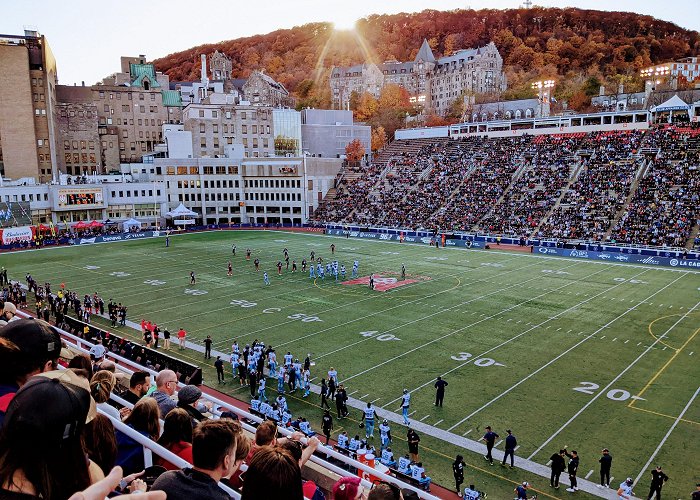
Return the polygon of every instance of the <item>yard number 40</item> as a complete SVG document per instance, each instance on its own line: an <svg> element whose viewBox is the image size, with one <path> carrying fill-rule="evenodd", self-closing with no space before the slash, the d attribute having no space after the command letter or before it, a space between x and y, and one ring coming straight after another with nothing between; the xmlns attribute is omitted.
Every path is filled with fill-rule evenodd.
<svg viewBox="0 0 700 500"><path fill-rule="evenodd" d="M616 401L623 401L630 399L642 400L645 399L637 396L632 396L628 391L620 389L612 389L607 392L606 397L611 400ZM578 387L571 388L575 391L581 392L585 394L593 395L601 387L597 384L592 382L587 382L583 381Z"/></svg>

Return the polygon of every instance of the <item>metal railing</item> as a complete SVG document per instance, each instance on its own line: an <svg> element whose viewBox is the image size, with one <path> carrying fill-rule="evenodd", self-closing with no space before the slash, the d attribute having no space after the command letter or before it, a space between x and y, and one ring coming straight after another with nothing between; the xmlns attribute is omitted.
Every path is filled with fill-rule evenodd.
<svg viewBox="0 0 700 500"><path fill-rule="evenodd" d="M439 500L437 497L421 489L351 458L331 448L320 446L317 452L342 463L349 467L366 473L381 480L397 484L400 488L414 491L421 498L425 500ZM114 422L116 428L144 446L149 454L155 452L159 456L179 467L191 465L110 415L106 415ZM218 418L222 410L233 412L241 419L261 423L264 419L203 392L201 398L215 405L212 411L214 418ZM127 374L132 374L134 370L125 367L124 365L150 373L154 379L158 372L138 364L117 354L107 351L104 355L118 362L117 369ZM85 354L89 354L89 349L95 345L57 327L67 345ZM352 472L329 462L313 454L309 460L340 476L357 477ZM242 428L255 435L256 427L240 420ZM134 407L118 396L112 394L111 399L128 407ZM285 437L291 436L294 432L284 428L278 427L278 432ZM241 498L237 493L220 485L236 499ZM22 311L17 311L19 317L31 318L32 316ZM371 489L372 483L362 478L362 485ZM147 465L152 462L152 458L145 455ZM308 444L308 438L302 438L302 444ZM178 381L179 388L186 385Z"/></svg>

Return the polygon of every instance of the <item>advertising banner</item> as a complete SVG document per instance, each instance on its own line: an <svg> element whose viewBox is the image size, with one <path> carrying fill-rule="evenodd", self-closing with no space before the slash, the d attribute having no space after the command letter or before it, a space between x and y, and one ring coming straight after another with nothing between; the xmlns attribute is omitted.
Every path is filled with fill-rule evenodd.
<svg viewBox="0 0 700 500"><path fill-rule="evenodd" d="M585 250L558 248L535 246L533 252L535 254L557 256L582 259L647 265L652 266L675 267L680 268L700 270L700 261L692 259L681 259L673 257L665 257L646 255L637 255L614 252L602 252Z"/></svg>
<svg viewBox="0 0 700 500"><path fill-rule="evenodd" d="M35 228L32 226L24 226L20 227L6 228L2 229L2 245L9 245L14 243L30 241L33 239L34 232L33 232Z"/></svg>

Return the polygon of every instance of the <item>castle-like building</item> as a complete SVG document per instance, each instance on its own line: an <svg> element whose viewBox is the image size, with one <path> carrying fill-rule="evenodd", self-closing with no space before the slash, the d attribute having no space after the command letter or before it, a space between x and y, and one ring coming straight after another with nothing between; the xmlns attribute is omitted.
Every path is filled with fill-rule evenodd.
<svg viewBox="0 0 700 500"><path fill-rule="evenodd" d="M359 94L368 92L378 98L385 84L399 84L409 92L412 101L437 114L445 114L452 103L466 92L477 94L501 92L506 89L506 78L503 72L503 60L493 42L481 48L460 50L451 55L436 59L427 41L424 40L413 62L388 61L381 64L366 63L349 67L333 67L330 78L333 106L340 109L348 107L352 92Z"/></svg>

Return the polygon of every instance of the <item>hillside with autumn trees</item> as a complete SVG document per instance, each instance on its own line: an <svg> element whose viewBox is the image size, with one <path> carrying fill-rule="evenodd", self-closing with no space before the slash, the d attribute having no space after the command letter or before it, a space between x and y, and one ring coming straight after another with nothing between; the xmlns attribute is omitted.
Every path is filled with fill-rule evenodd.
<svg viewBox="0 0 700 500"><path fill-rule="evenodd" d="M335 31L330 23L314 23L261 35L199 46L155 60L156 67L170 76L171 81L198 79L200 53L209 54L217 50L232 58L234 78L246 78L254 69L262 69L287 87L297 98L299 107L330 107L329 73L333 65L345 66L370 60L377 62L394 59L402 61L414 60L423 39L427 39L437 58L460 49L485 45L493 41L502 55L509 88L499 99L534 97L529 83L540 78L556 78L555 96L560 101L568 101L574 109L584 109L603 84L614 90L621 82L630 92L643 89L638 71L645 66L700 54L700 35L671 23L635 13L534 7L530 9L497 10L493 9L440 11L432 10L391 15L373 15L358 21L356 32Z"/></svg>

